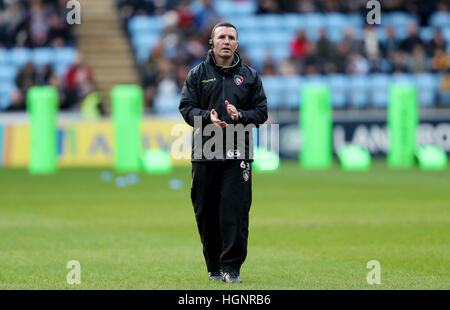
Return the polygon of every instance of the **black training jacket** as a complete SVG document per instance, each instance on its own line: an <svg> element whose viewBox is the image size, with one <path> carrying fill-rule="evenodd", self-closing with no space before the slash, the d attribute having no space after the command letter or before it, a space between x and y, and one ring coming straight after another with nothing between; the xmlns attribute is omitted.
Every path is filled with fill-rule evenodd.
<svg viewBox="0 0 450 310"><path fill-rule="evenodd" d="M208 152L202 151L212 149L216 155L220 153L220 148L215 151L213 140L209 141L216 133L212 133L208 137L204 132L205 126L211 124L210 111L214 108L219 115L219 119L233 125L241 124L245 126L252 124L257 127L267 121L267 101L261 79L255 70L242 62L240 56L236 51L232 66L224 67L216 64L212 50L209 50L206 59L189 72L182 90L179 109L185 121L194 128L192 146L192 161L223 160L252 160L253 154L249 152L251 140L248 134L245 135L245 143L239 143L235 132L234 146L227 149L226 143L227 129L230 130L232 126L222 129L214 125L215 130L222 131L223 139L223 155L211 157ZM239 119L234 122L226 111L225 100L236 107L239 113ZM194 127L194 116L201 116L202 128ZM246 130L236 130L242 133ZM245 154L241 153L245 148Z"/></svg>

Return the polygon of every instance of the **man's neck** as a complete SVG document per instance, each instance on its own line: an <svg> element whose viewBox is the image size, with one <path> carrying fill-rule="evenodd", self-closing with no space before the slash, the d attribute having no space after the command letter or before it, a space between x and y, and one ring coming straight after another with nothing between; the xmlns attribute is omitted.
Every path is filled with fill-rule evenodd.
<svg viewBox="0 0 450 310"><path fill-rule="evenodd" d="M222 57L215 55L214 55L216 63L221 66L224 67L226 67L231 66L234 58L234 53L233 56L229 57Z"/></svg>

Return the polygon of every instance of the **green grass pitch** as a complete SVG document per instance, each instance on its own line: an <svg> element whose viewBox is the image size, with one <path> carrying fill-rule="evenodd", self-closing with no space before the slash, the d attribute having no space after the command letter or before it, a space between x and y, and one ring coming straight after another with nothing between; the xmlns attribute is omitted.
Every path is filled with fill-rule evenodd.
<svg viewBox="0 0 450 310"><path fill-rule="evenodd" d="M140 183L119 189L115 184L102 181L101 174L105 169L62 169L56 174L48 176L30 176L26 169L0 169L0 289L264 289L450 289L450 169L439 172L423 172L418 169L394 171L387 168L384 161L379 161L367 172L344 172L336 166L327 171L304 171L294 163L283 163L280 172L273 174L253 174L253 201L250 214L249 242L247 259L241 270L242 284L211 283L208 279L190 198L190 167L177 167L171 175L155 175L139 174ZM68 285L66 263L77 259L81 265L81 285ZM381 285L369 285L365 277L370 270L366 265L369 260L379 260L381 269ZM168 187L171 179L182 179L183 187L177 191Z"/></svg>

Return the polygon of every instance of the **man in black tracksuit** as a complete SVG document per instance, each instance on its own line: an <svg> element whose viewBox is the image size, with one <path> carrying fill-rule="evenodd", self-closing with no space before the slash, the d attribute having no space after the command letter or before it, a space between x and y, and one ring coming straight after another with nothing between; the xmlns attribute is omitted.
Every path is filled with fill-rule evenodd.
<svg viewBox="0 0 450 310"><path fill-rule="evenodd" d="M210 43L211 48L205 60L189 72L182 91L179 109L186 122L193 127L192 168L192 181L191 196L210 280L222 280L226 282L242 282L239 278L240 269L247 255L247 248L249 213L252 198L251 179L251 163L253 156L252 147L251 126L257 126L267 121L267 103L261 80L256 71L242 62L241 58L236 51L238 45L236 28L231 23L219 23L212 30ZM232 144L226 140L234 136ZM223 140L215 140L221 135ZM231 127L235 132L228 131Z"/></svg>

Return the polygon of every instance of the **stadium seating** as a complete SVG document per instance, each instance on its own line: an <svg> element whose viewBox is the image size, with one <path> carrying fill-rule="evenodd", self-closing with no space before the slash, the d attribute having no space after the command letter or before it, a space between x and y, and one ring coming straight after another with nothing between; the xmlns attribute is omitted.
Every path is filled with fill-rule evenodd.
<svg viewBox="0 0 450 310"><path fill-rule="evenodd" d="M52 65L55 72L58 76L63 77L70 66L74 61L76 53L76 49L72 47L50 48L45 47L34 49L24 48L0 49L0 110L7 108L10 104L11 94L15 87L15 79L18 73L28 61L33 63L38 71L47 64Z"/></svg>
<svg viewBox="0 0 450 310"><path fill-rule="evenodd" d="M299 29L304 29L309 40L317 41L319 37L319 30L324 27L331 42L336 43L343 39L346 30L350 27L356 39L363 39L366 22L362 14L354 13L320 13L256 14L257 6L257 1L241 1L225 0L212 2L217 13L225 19L232 23L238 28L240 47L247 55L256 69L261 70L265 59L270 55L277 66L290 56L290 44L294 39ZM338 108L350 107L355 108L363 108L368 107L385 108L388 102L388 91L391 83L409 83L418 86L418 96L419 104L426 107L434 105L437 96L439 79L437 74L425 73L421 74L406 74L391 76L387 74L373 74L366 76L350 76L342 74L334 74L327 76L312 76L292 77L270 76L262 77L268 99L270 109L288 108L297 109L301 100L301 87L307 83L316 82L324 84L330 87L333 107ZM164 21L161 16L148 16L130 17L128 24L128 28L138 64L146 61L162 32ZM386 39L386 27L393 26L397 40L405 39L408 34L408 27L413 22L419 23L418 15L402 12L385 12L381 18L381 24L376 26L376 34L381 43ZM426 43L433 38L435 28L440 28L450 50L450 17L448 13L437 12L430 16L430 23L428 27L420 27L419 35Z"/></svg>

